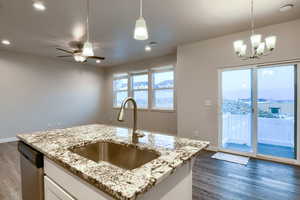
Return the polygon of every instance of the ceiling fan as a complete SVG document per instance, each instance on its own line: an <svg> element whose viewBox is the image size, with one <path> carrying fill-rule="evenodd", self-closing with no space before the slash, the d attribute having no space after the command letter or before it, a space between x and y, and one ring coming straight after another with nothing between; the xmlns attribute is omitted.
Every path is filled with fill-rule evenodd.
<svg viewBox="0 0 300 200"><path fill-rule="evenodd" d="M90 15L89 8L89 0L87 0L86 26L86 30L87 32L86 37L86 41L83 43L79 41L71 41L69 44L69 46L76 50L68 50L60 48L55 48L58 50L69 54L71 55L67 55L57 56L60 57L73 57L76 62L87 62L88 59L96 59L97 64L98 63L102 62L100 61L106 59L103 57L94 56L93 45L90 41L89 24L89 13Z"/></svg>
<svg viewBox="0 0 300 200"><path fill-rule="evenodd" d="M72 50L68 50L60 48L56 48L56 49L65 53L66 53L70 55L61 55L56 57L59 57L61 58L66 57L73 57L76 62L87 62L88 59L104 60L105 58L106 57L92 56L87 56L83 55L83 48L84 44L81 42L73 41L69 43L70 47L74 49Z"/></svg>

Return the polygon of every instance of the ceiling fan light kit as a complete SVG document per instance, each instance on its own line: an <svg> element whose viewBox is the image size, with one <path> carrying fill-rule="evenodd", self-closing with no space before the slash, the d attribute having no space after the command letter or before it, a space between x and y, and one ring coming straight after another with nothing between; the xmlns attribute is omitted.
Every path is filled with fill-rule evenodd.
<svg viewBox="0 0 300 200"><path fill-rule="evenodd" d="M143 17L143 12L142 8L143 4L142 0L140 0L140 16L136 21L134 33L134 39L137 40L147 40L149 38L148 33L146 22L144 18Z"/></svg>
<svg viewBox="0 0 300 200"><path fill-rule="evenodd" d="M83 56L82 53L75 53L74 56L73 55L75 61L78 62L85 62L87 59L87 57Z"/></svg>
<svg viewBox="0 0 300 200"><path fill-rule="evenodd" d="M247 56L247 47L246 43L245 45L243 40L240 40L234 41L233 45L236 55L244 60L253 59L257 59L270 54L275 48L276 46L277 37L275 36L270 36L266 38L264 42L262 42L262 35L254 33L254 4L253 0L251 0L251 33L250 40L252 48L251 54Z"/></svg>
<svg viewBox="0 0 300 200"><path fill-rule="evenodd" d="M153 48L149 45L147 45L146 44L145 49L146 52L150 52L152 49Z"/></svg>
<svg viewBox="0 0 300 200"><path fill-rule="evenodd" d="M11 43L9 40L5 39L4 39L0 42L4 45L10 45Z"/></svg>
<svg viewBox="0 0 300 200"><path fill-rule="evenodd" d="M33 2L33 6L36 10L41 11L45 11L46 10L46 6L45 6L44 2L43 2L40 0L34 0Z"/></svg>

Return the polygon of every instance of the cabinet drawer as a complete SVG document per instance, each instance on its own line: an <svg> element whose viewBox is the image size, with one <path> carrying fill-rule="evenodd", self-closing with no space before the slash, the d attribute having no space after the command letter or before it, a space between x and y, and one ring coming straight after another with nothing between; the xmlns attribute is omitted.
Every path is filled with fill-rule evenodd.
<svg viewBox="0 0 300 200"><path fill-rule="evenodd" d="M46 176L44 176L45 192L45 200L76 200L70 195L54 182L49 178Z"/></svg>

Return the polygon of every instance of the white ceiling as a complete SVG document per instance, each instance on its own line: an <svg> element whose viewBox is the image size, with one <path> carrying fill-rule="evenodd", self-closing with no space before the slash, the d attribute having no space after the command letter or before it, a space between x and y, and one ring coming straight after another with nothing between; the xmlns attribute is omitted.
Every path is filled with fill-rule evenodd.
<svg viewBox="0 0 300 200"><path fill-rule="evenodd" d="M158 41L158 45L150 54L144 51L145 41L136 41L132 38L135 21L138 16L139 0L91 0L91 40L97 44L96 55L104 56L108 59L98 66L110 66L151 57L159 56L175 52L177 45L206 39L249 29L249 0L144 0L144 16L147 22L151 41ZM61 53L56 51L54 47L68 47L68 42L75 39L74 29L83 25L85 13L85 0L44 0L47 7L46 12L38 12L32 8L32 0L0 0L0 39L6 38L12 41L12 45L8 47L0 47L5 49L52 57L56 59ZM300 18L300 0L255 0L256 27L279 23ZM288 12L279 12L279 7L287 3L295 3L295 8ZM73 59L64 59L70 61Z"/></svg>

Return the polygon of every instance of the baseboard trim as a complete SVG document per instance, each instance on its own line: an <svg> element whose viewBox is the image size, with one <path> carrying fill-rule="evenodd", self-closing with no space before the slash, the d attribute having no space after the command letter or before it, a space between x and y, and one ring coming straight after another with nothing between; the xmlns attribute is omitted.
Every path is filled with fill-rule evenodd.
<svg viewBox="0 0 300 200"><path fill-rule="evenodd" d="M4 138L0 139L0 143L4 143L15 142L19 140L17 137L13 137L9 138Z"/></svg>
<svg viewBox="0 0 300 200"><path fill-rule="evenodd" d="M298 166L300 166L300 161L298 160L289 159L273 157L274 156L269 156L257 154L258 155L252 155L248 153L241 152L237 152L220 148L214 146L210 146L206 148L205 149L205 150L215 152L222 152L236 155L249 157L252 158L256 159L263 160L280 163L285 164L293 165Z"/></svg>
<svg viewBox="0 0 300 200"><path fill-rule="evenodd" d="M214 146L208 146L208 147L204 149L208 151L218 152L219 150L219 148Z"/></svg>
<svg viewBox="0 0 300 200"><path fill-rule="evenodd" d="M228 150L222 149L220 149L219 152L222 152L236 155L245 156L250 158L254 158L255 159L269 161L284 164L294 165L299 166L299 162L300 161L291 159L275 157L271 156L256 154L258 155L252 155L248 153L236 152Z"/></svg>

